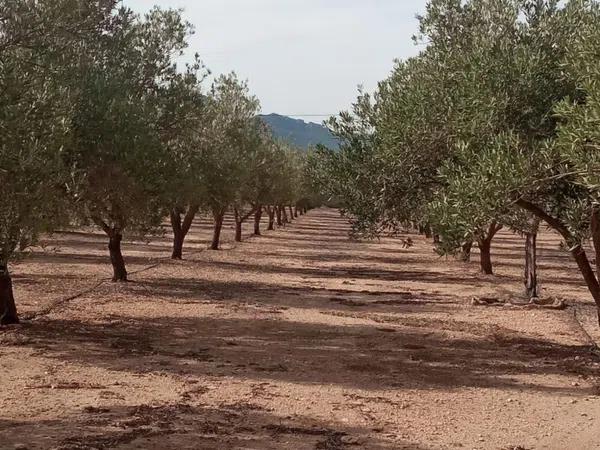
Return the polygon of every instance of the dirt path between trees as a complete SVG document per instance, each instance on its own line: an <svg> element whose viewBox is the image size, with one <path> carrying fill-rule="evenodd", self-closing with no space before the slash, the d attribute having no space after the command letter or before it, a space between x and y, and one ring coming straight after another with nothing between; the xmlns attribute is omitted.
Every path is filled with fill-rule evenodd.
<svg viewBox="0 0 600 450"><path fill-rule="evenodd" d="M216 252L205 251L210 232L208 219L197 220L188 239L186 261L169 262L169 236L123 246L131 272L160 263L157 267L135 274L128 285L104 284L22 326L0 330L0 449L322 449L558 449L600 449L600 359L591 353L589 340L579 322L598 340L590 299L569 256L558 247L558 239L550 233L541 236L540 267L544 297L564 298L571 306L563 311L471 306L470 299L476 296L518 297L522 289L523 238L503 232L493 248L497 277L478 276L477 254L471 264L436 257L426 239L412 235L415 246L404 250L399 239L383 239L378 242L349 242L347 224L335 210L321 209L295 221L294 225ZM17 301L24 316L34 314L60 300L91 288L110 274L103 235L80 231L57 234L14 268Z"/></svg>

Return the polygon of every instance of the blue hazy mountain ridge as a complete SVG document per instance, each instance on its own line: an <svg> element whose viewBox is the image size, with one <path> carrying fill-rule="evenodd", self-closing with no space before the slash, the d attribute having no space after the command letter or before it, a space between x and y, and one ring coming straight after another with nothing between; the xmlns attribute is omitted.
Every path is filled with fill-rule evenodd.
<svg viewBox="0 0 600 450"><path fill-rule="evenodd" d="M321 125L277 114L261 115L262 120L270 127L275 137L286 141L299 148L306 149L320 144L332 149L338 149L340 144L327 128Z"/></svg>

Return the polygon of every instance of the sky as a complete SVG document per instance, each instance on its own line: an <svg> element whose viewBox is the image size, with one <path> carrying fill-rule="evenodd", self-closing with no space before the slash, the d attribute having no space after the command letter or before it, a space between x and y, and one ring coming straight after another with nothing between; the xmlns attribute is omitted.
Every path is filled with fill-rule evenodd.
<svg viewBox="0 0 600 450"><path fill-rule="evenodd" d="M184 17L195 26L195 33L190 42L190 56L197 52L214 75L233 71L248 81L251 91L260 99L263 114L275 113L293 116L316 123L349 107L356 97L359 84L371 92L391 71L395 59L403 59L417 54L419 50L410 38L419 30L416 15L425 11L426 0L122 0L123 4L140 13L145 12L155 5L165 8L180 8L184 10Z"/></svg>

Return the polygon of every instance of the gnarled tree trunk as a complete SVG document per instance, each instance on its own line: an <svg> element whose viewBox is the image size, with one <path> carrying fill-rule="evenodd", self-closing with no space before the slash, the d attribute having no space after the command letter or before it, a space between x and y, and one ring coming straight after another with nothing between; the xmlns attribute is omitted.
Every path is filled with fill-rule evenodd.
<svg viewBox="0 0 600 450"><path fill-rule="evenodd" d="M7 265L0 264L0 325L5 325L18 324L19 320L13 293L12 280Z"/></svg>
<svg viewBox="0 0 600 450"><path fill-rule="evenodd" d="M113 275L112 282L128 282L128 276L124 260L121 249L122 235L122 229L114 224L112 227L105 223L103 219L96 215L92 215L91 218L94 223L102 229L109 238L109 242L108 246L111 262L113 269Z"/></svg>
<svg viewBox="0 0 600 450"><path fill-rule="evenodd" d="M481 273L488 275L493 275L493 267L491 257L491 243L497 232L501 230L503 226L498 224L495 221L490 224L486 234L480 238L478 242L478 246L480 250L480 255Z"/></svg>
<svg viewBox="0 0 600 450"><path fill-rule="evenodd" d="M113 229L109 234L109 247L110 257L113 269L113 275L112 282L128 282L128 276L124 260L121 249L122 235L120 231Z"/></svg>
<svg viewBox="0 0 600 450"><path fill-rule="evenodd" d="M242 242L243 235L242 230L243 223L251 216L255 213L254 208L245 214L236 207L234 207L235 229L235 242Z"/></svg>
<svg viewBox="0 0 600 450"><path fill-rule="evenodd" d="M526 233L525 254L525 273L524 275L526 295L531 299L539 297L537 270L537 237L539 225L539 220L536 219L530 231Z"/></svg>
<svg viewBox="0 0 600 450"><path fill-rule="evenodd" d="M178 208L174 208L171 210L170 217L173 233L173 244L172 259L181 260L183 255L183 247L184 241L190 229L194 219L199 209L199 205L191 205L186 212L183 221L181 217L182 212Z"/></svg>
<svg viewBox="0 0 600 450"><path fill-rule="evenodd" d="M211 245L211 250L219 250L221 232L223 224L225 212L223 209L213 209L214 228L213 233L213 237Z"/></svg>
<svg viewBox="0 0 600 450"><path fill-rule="evenodd" d="M262 205L258 205L254 214L254 235L259 236L261 235L261 229L260 229L263 211L263 209Z"/></svg>

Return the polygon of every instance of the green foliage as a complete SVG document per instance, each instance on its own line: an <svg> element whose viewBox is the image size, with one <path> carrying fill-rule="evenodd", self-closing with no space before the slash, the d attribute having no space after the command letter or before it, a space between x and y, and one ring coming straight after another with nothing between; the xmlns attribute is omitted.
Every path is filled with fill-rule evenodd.
<svg viewBox="0 0 600 450"><path fill-rule="evenodd" d="M0 4L0 194L2 201L0 212L0 262L4 267L9 259L35 242L40 232L48 231L67 220L63 202L70 173L63 163L65 148L70 145L71 133L70 119L72 111L68 81L72 77L71 68L77 58L79 43L83 45L85 36L111 21L110 13L116 2L106 1L91 5L86 2L74 0L55 0L19 2L2 0Z"/></svg>
<svg viewBox="0 0 600 450"><path fill-rule="evenodd" d="M391 76L381 82L373 97L361 94L352 111L330 121L330 128L343 143L339 155L322 149L311 156L312 175L324 193L341 201L354 221L355 231L370 236L408 224L430 224L442 237L440 251L449 252L481 235L494 220L525 232L532 220L516 204L521 198L534 203L566 224L575 242L584 239L589 229L589 207L597 199L598 147L598 4L592 1L573 0L565 4L552 0L531 1L527 0L431 0L421 19L420 34L414 40L426 46L419 56L397 64Z"/></svg>
<svg viewBox="0 0 600 450"><path fill-rule="evenodd" d="M203 128L199 130L202 148L201 165L202 176L201 181L205 197L201 200L210 211L224 213L239 197L238 193L247 176L249 163L257 144L257 122L255 118L260 108L258 100L250 94L246 83L239 80L235 74L220 76L213 84L206 100L206 112Z"/></svg>
<svg viewBox="0 0 600 450"><path fill-rule="evenodd" d="M170 157L169 147L180 111L174 111L173 101L189 100L190 91L181 88L187 83L195 86L194 73L188 73L187 78L177 73L176 66L172 59L185 48L190 26L184 23L177 12L154 10L143 19L136 16L126 9L120 9L110 26L91 43L92 48L82 55L79 64L72 123L74 139L68 157L68 164L74 168L77 178L73 189L76 193L77 211L109 233L129 231L138 234L144 234L159 224L165 212L163 193L167 192Z"/></svg>

